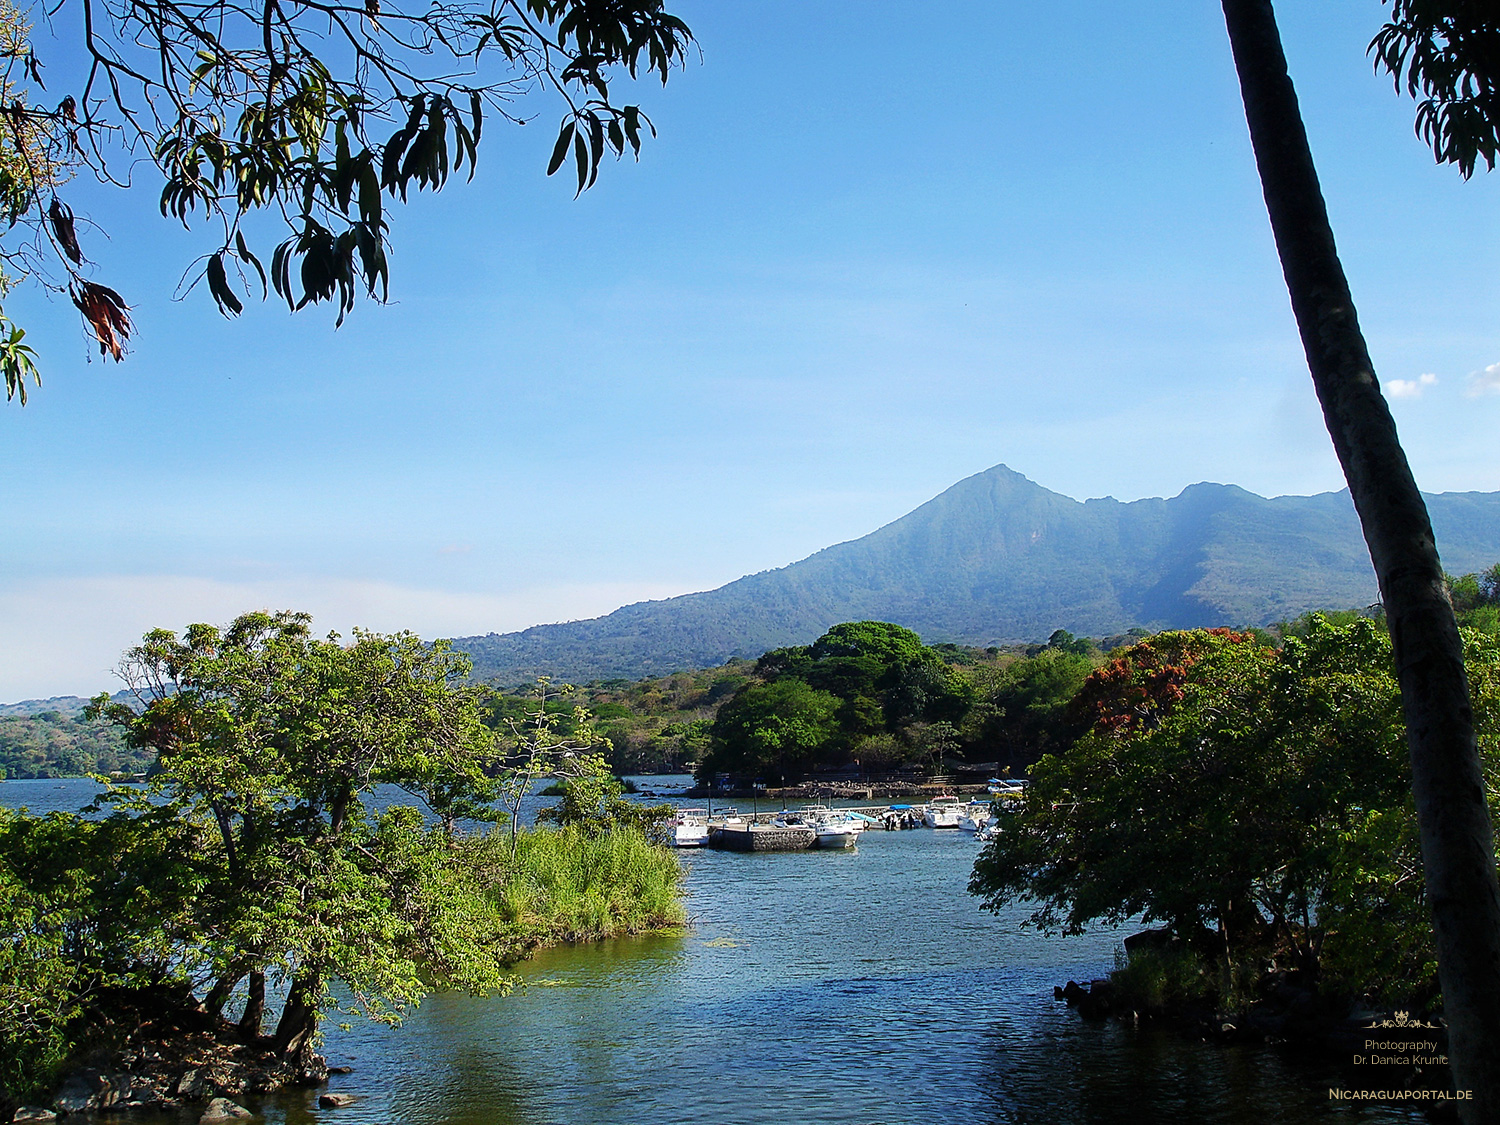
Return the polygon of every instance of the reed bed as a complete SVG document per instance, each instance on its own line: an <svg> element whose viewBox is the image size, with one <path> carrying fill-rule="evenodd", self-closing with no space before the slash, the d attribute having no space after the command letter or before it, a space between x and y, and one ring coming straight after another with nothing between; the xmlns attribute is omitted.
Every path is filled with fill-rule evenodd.
<svg viewBox="0 0 1500 1125"><path fill-rule="evenodd" d="M681 899L682 869L674 855L664 847L650 843L637 828L621 827L590 834L570 825L555 829L535 829L521 833L513 863L507 853L494 894L500 917L515 936L530 946L594 940L623 935L677 929L687 922Z"/></svg>

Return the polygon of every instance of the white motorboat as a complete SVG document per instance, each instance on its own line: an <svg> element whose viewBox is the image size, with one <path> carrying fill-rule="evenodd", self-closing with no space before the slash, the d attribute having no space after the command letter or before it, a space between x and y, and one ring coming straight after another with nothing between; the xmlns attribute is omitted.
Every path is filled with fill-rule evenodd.
<svg viewBox="0 0 1500 1125"><path fill-rule="evenodd" d="M962 831L973 832L977 833L986 826L994 814L990 802L978 800L971 800L963 809L958 826Z"/></svg>
<svg viewBox="0 0 1500 1125"><path fill-rule="evenodd" d="M668 823L669 833L668 844L677 847L701 847L708 843L709 813L708 808L680 808Z"/></svg>
<svg viewBox="0 0 1500 1125"><path fill-rule="evenodd" d="M808 806L799 811L798 819L815 830L815 846L821 848L847 849L856 846L860 834L866 826L865 821L843 810L831 809L824 806Z"/></svg>
<svg viewBox="0 0 1500 1125"><path fill-rule="evenodd" d="M935 829L958 829L964 811L962 802L956 796L937 796L927 803L923 810L923 822L927 827Z"/></svg>

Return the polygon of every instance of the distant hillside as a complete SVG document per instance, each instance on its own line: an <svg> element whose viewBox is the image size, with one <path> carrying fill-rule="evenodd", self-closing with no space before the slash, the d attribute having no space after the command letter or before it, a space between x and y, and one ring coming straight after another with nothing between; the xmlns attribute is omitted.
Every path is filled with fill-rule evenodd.
<svg viewBox="0 0 1500 1125"><path fill-rule="evenodd" d="M49 712L55 712L66 717L76 717L81 715L90 700L76 696L61 696L44 699L32 699L9 704L0 703L0 717L24 717Z"/></svg>
<svg viewBox="0 0 1500 1125"><path fill-rule="evenodd" d="M1363 607L1377 600L1376 582L1347 492L1266 499L1231 485L1194 484L1172 499L1078 501L1047 490L1002 465L963 480L916 510L861 539L832 546L790 566L746 577L711 591L631 605L600 618L454 640L473 657L478 678L510 684L545 674L573 680L643 677L758 655L771 647L807 643L841 620L878 619L905 625L931 643L993 644L1044 639L1059 627L1086 636L1118 634L1133 626L1263 625L1315 608ZM1427 496L1442 557L1451 574L1480 570L1500 560L1500 493L1452 493Z"/></svg>

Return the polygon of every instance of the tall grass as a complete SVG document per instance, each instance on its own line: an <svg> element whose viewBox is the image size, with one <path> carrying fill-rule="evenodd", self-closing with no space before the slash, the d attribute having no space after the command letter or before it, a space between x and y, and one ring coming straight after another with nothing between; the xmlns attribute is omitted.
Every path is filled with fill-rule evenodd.
<svg viewBox="0 0 1500 1125"><path fill-rule="evenodd" d="M674 855L662 846L651 844L638 829L622 827L592 834L567 826L556 829L533 829L520 834L514 863L507 854L493 869L496 880L491 892L502 919L517 940L530 947L678 928L687 922L681 899L682 869Z"/></svg>

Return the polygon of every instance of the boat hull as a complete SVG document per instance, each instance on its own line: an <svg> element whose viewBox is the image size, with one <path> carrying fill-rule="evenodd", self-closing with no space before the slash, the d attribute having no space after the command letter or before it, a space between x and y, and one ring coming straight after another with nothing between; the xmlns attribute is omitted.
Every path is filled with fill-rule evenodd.
<svg viewBox="0 0 1500 1125"><path fill-rule="evenodd" d="M860 830L856 830L820 831L816 833L815 847L822 849L849 849L856 846Z"/></svg>

